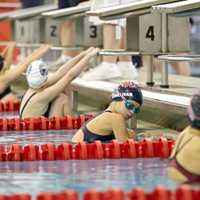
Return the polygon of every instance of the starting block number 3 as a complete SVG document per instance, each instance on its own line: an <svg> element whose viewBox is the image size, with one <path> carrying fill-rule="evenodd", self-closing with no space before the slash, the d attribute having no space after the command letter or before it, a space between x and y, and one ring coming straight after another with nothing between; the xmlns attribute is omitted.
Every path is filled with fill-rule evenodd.
<svg viewBox="0 0 200 200"><path fill-rule="evenodd" d="M97 38L97 26L94 25L90 25L89 30L90 28L90 38Z"/></svg>

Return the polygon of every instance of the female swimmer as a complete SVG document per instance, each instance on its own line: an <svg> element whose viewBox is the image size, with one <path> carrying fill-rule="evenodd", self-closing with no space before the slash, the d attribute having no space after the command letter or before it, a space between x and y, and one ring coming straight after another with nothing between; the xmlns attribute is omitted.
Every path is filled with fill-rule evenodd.
<svg viewBox="0 0 200 200"><path fill-rule="evenodd" d="M120 142L124 142L128 139L134 137L135 131L127 129L126 125L126 121L131 118L137 113L139 112L143 101L143 97L140 89L137 85L132 82L125 82L117 87L112 94L112 101L109 106L104 112L93 119L86 124L79 130L77 132L72 139L72 142L76 143L80 142L85 141L90 143L96 140L101 140L99 141L105 142L116 138Z"/></svg>
<svg viewBox="0 0 200 200"><path fill-rule="evenodd" d="M175 144L175 146L171 155L170 160L170 165L168 169L169 176L173 179L182 182L200 182L200 161L199 163L200 157L200 93L199 93L195 95L194 95L192 99L188 108L188 115L190 123L190 126L185 129L179 136Z"/></svg>
<svg viewBox="0 0 200 200"><path fill-rule="evenodd" d="M69 113L69 100L67 96L63 93L67 88L73 79L77 77L88 65L88 63L92 57L96 56L99 50L93 47L92 47L85 51L84 51L77 56L72 59L62 66L56 72L51 75L48 75L48 67L43 61L39 60L33 62L28 68L26 74L27 79L29 87L28 91L26 93L23 98L20 109L20 118L35 117L43 116L47 117L58 116L63 116Z"/></svg>
<svg viewBox="0 0 200 200"><path fill-rule="evenodd" d="M16 43L15 42L11 42L9 46L1 53L0 58L0 97L1 101L16 100L17 100L17 98L15 94L11 92L10 85L10 84L21 76L26 70L29 64L35 60L35 59L39 59L44 53L46 53L49 47L49 46L46 45L36 50L22 62L17 65L15 69L9 67L12 63L13 51L15 47Z"/></svg>

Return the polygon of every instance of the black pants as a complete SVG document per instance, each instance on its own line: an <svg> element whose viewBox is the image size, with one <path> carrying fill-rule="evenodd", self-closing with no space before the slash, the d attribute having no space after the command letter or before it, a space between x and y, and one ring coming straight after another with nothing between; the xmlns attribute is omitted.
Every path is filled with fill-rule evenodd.
<svg viewBox="0 0 200 200"><path fill-rule="evenodd" d="M44 1L43 3L43 0L21 0L22 6L24 8L28 8L38 6L43 5Z"/></svg>
<svg viewBox="0 0 200 200"><path fill-rule="evenodd" d="M59 9L71 7L76 6L79 4L79 0L58 0L58 5Z"/></svg>

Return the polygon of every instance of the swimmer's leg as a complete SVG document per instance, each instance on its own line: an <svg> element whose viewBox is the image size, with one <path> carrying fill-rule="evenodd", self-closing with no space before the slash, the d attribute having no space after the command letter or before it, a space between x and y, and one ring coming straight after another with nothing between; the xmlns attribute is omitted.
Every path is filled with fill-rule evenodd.
<svg viewBox="0 0 200 200"><path fill-rule="evenodd" d="M76 34L74 33L76 33L75 28L75 21L73 20L67 20L63 22L61 26L60 34L61 42L62 46L74 46ZM64 50L63 53L66 57L67 56L73 57L77 55L77 52L76 51Z"/></svg>
<svg viewBox="0 0 200 200"><path fill-rule="evenodd" d="M70 97L63 93L61 93L52 103L49 115L49 117L58 116L56 117L61 117L72 113L72 106L69 105L71 105L71 101Z"/></svg>
<svg viewBox="0 0 200 200"><path fill-rule="evenodd" d="M116 25L110 24L104 24L103 27L103 45L104 49L119 49L120 47L121 40L117 38L116 37ZM116 63L117 59L117 57L115 56L103 56L103 61L106 62Z"/></svg>
<svg viewBox="0 0 200 200"><path fill-rule="evenodd" d="M190 73L190 68L189 63L185 62L180 62L182 63L178 62L180 63L174 62L176 63L171 63L171 65L174 69L175 70L177 75L189 76L191 72Z"/></svg>

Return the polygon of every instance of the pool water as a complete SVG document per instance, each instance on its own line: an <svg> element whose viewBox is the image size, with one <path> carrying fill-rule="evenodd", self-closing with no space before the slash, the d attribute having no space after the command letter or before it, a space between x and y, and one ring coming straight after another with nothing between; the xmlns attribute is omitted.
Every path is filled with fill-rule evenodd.
<svg viewBox="0 0 200 200"><path fill-rule="evenodd" d="M170 180L169 180L166 173L166 169L168 164L168 160L162 160L158 158L149 159L143 159L139 158L137 159L97 160L80 160L58 161L46 161L24 162L0 162L0 193L5 194L10 194L18 192L26 192L30 193L34 196L40 192L49 191L57 191L57 192L68 189L72 189L81 193L93 188L97 190L106 190L110 188L119 188L128 191L137 186L141 186L146 191L151 191L158 185L162 185L174 190L178 184Z"/></svg>
<svg viewBox="0 0 200 200"><path fill-rule="evenodd" d="M59 144L65 142L69 142L76 131L76 130L72 129L74 130L62 130L52 131L54 130L48 131L29 131L17 132L19 131L14 132L8 131L10 132L2 131L0 133L0 144L8 145L15 144L20 144L22 145L34 143L32 144L45 144L50 142L55 144Z"/></svg>

